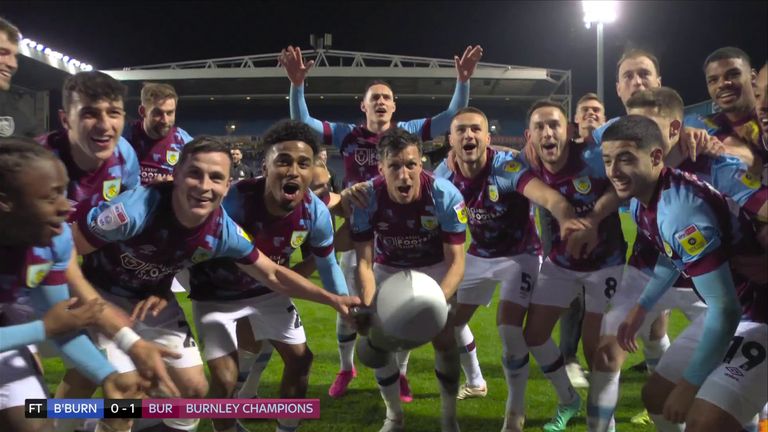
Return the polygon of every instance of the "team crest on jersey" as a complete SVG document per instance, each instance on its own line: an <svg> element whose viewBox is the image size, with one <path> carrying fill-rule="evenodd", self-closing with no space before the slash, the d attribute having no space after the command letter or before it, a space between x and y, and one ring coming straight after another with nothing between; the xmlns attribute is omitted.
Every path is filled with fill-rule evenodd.
<svg viewBox="0 0 768 432"><path fill-rule="evenodd" d="M306 239L308 231L304 230L299 230L301 231L293 231L290 242L291 247L296 248L297 248L303 244Z"/></svg>
<svg viewBox="0 0 768 432"><path fill-rule="evenodd" d="M751 189L758 189L761 185L761 181L749 172L744 172L740 177L740 181L746 186Z"/></svg>
<svg viewBox="0 0 768 432"><path fill-rule="evenodd" d="M512 161L507 162L504 167L504 171L506 172L515 173L521 170L521 166L520 162L512 160Z"/></svg>
<svg viewBox="0 0 768 432"><path fill-rule="evenodd" d="M577 192L582 194L586 194L590 192L591 188L591 182L588 176L583 176L585 177L580 177L573 180L573 184Z"/></svg>
<svg viewBox="0 0 768 432"><path fill-rule="evenodd" d="M708 243L704 236L695 224L692 224L683 230L675 234L675 238L689 255L695 256L702 252Z"/></svg>
<svg viewBox="0 0 768 432"><path fill-rule="evenodd" d="M672 257L673 255L673 251L670 244L665 241L663 241L663 245L664 249L665 252L668 257Z"/></svg>
<svg viewBox="0 0 768 432"><path fill-rule="evenodd" d="M495 185L489 185L488 188L488 195L489 199L493 202L497 202L499 199L498 187Z"/></svg>
<svg viewBox="0 0 768 432"><path fill-rule="evenodd" d="M103 195L104 199L108 201L114 198L119 194L121 185L121 181L120 177L115 179L107 180L103 182Z"/></svg>
<svg viewBox="0 0 768 432"><path fill-rule="evenodd" d="M421 219L420 217L422 227L423 227L428 230L434 230L438 225L437 218L434 216L421 216Z"/></svg>
<svg viewBox="0 0 768 432"><path fill-rule="evenodd" d="M27 266L26 283L29 288L33 288L38 286L43 280L50 270L52 266L52 262L47 262L45 263L35 264Z"/></svg>
<svg viewBox="0 0 768 432"><path fill-rule="evenodd" d="M167 151L166 152L166 161L167 161L169 165L174 166L178 161L180 152L178 151L169 150Z"/></svg>
<svg viewBox="0 0 768 432"><path fill-rule="evenodd" d="M467 210L464 202L463 201L458 204L453 207L453 208L456 213L458 219L460 223L466 224L468 220Z"/></svg>
<svg viewBox="0 0 768 432"><path fill-rule="evenodd" d="M0 137L5 137L12 136L15 130L15 125L14 118L9 116L0 116Z"/></svg>
<svg viewBox="0 0 768 432"><path fill-rule="evenodd" d="M207 260L211 259L212 255L211 251L198 247L193 254L191 258L192 263L196 264Z"/></svg>
<svg viewBox="0 0 768 432"><path fill-rule="evenodd" d="M238 225L236 229L237 234L244 238L245 239L249 242L253 242L253 240L251 236L243 229Z"/></svg>

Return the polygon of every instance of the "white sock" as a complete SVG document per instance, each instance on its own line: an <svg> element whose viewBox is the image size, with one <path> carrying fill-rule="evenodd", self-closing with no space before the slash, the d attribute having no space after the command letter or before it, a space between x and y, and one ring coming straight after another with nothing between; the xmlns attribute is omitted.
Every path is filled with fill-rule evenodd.
<svg viewBox="0 0 768 432"><path fill-rule="evenodd" d="M244 398L251 398L256 397L260 383L260 377L267 366L271 358L274 349L271 343L266 340L262 340L261 350L255 358L249 373L242 385L237 397Z"/></svg>
<svg viewBox="0 0 768 432"><path fill-rule="evenodd" d="M460 374L460 365L458 352L454 349L449 351L435 351L435 372L439 384L441 400L441 420L451 424L455 422L457 401L456 397L458 393Z"/></svg>
<svg viewBox="0 0 768 432"><path fill-rule="evenodd" d="M684 432L684 423L680 424L673 423L665 419L662 414L653 414L649 413L649 416L653 421L657 431L662 432Z"/></svg>
<svg viewBox="0 0 768 432"><path fill-rule="evenodd" d="M654 341L649 340L643 344L643 351L649 374L653 373L661 358L670 345L670 341L668 335L665 334L664 337L658 340Z"/></svg>
<svg viewBox="0 0 768 432"><path fill-rule="evenodd" d="M400 399L400 393L399 380L400 372L392 357L389 358L391 359L387 365L381 368L375 369L374 373L383 399L386 407L386 417L393 420L403 419L403 412Z"/></svg>
<svg viewBox="0 0 768 432"><path fill-rule="evenodd" d="M395 353L395 357L400 370L400 374L406 375L407 371L408 361L409 361L410 351L399 351Z"/></svg>
<svg viewBox="0 0 768 432"><path fill-rule="evenodd" d="M521 327L508 325L498 325L498 331L501 339L503 351L502 356L502 363L508 388L508 395L506 405L506 413L514 413L520 415L524 415L525 411L525 394L529 372L529 357L528 349L523 334L523 330Z"/></svg>
<svg viewBox="0 0 768 432"><path fill-rule="evenodd" d="M529 347L531 353L537 361L543 373L550 381L554 387L559 399L559 404L571 404L576 400L577 394L573 388L567 375L564 366L565 362L557 346L550 337L543 345Z"/></svg>
<svg viewBox="0 0 768 432"><path fill-rule="evenodd" d="M340 360L340 371L350 371L354 369L354 350L357 334L355 330L350 326L337 314L336 327L336 331L338 344L338 348Z"/></svg>
<svg viewBox="0 0 768 432"><path fill-rule="evenodd" d="M238 378L238 390L242 385L242 384L246 379L258 355L258 354L238 347L238 367L239 371ZM262 344L269 344L269 341L261 341Z"/></svg>
<svg viewBox="0 0 768 432"><path fill-rule="evenodd" d="M193 432L197 429L199 423L199 419L163 419L163 423L168 427L174 430Z"/></svg>
<svg viewBox="0 0 768 432"><path fill-rule="evenodd" d="M455 327L454 331L459 353L461 366L467 379L468 386L476 388L479 387L485 387L486 383L482 374L477 356L476 346L474 337L468 325L466 324L460 327Z"/></svg>
<svg viewBox="0 0 768 432"><path fill-rule="evenodd" d="M612 372L592 371L590 375L590 383L587 410L587 420L589 430L595 432L604 432L608 431L617 405L619 393L619 382L620 372Z"/></svg>

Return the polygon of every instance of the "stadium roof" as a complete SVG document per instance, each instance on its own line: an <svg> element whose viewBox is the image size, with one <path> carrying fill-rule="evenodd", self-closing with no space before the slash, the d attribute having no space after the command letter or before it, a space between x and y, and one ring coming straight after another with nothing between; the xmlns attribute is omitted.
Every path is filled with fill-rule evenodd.
<svg viewBox="0 0 768 432"><path fill-rule="evenodd" d="M315 65L307 77L305 93L308 100L320 98L330 105L336 101L348 104L350 99L359 98L366 83L374 79L384 79L393 86L397 99L432 99L446 101L451 98L456 78L453 59L442 59L321 49L303 52L305 59L315 59ZM129 67L119 70L106 70L102 71L130 85L129 95L137 95L142 81L159 81L172 83L183 100L251 100L267 102L287 98L288 82L285 72L277 63L278 53ZM551 98L561 102L569 113L571 102L571 71L487 63L480 63L473 76L471 98L479 100L485 105L528 107L532 101L542 98Z"/></svg>

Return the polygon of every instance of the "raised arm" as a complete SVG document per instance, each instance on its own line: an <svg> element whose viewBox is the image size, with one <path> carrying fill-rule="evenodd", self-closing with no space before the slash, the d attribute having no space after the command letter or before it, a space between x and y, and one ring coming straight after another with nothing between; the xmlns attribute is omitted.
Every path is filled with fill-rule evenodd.
<svg viewBox="0 0 768 432"><path fill-rule="evenodd" d="M440 134L449 129L451 120L458 110L468 105L470 90L469 80L473 74L478 63L482 57L483 51L480 46L468 46L461 57L454 56L455 67L457 72L457 80L453 96L446 111L444 111L431 118L430 135Z"/></svg>

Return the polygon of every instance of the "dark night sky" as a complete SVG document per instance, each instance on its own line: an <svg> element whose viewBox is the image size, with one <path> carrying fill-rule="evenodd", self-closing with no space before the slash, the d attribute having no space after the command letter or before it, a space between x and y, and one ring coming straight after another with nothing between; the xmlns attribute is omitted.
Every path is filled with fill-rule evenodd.
<svg viewBox="0 0 768 432"><path fill-rule="evenodd" d="M333 48L343 50L449 58L469 44L481 44L485 50L483 61L499 63L573 70L574 97L595 89L596 72L596 29L586 30L582 21L581 1L531 2L310 2L112 2L3 2L0 6L0 14L15 23L27 36L103 69L118 68L125 66L277 52L290 43L309 49L308 34L333 33ZM680 91L687 105L707 99L701 64L708 53L721 46L734 45L748 51L756 65L765 60L768 49L768 2L716 1L639 1L620 3L618 21L607 26L605 33L606 96L609 115L620 114L620 104L614 90L614 65L627 44L651 49L661 59L663 83Z"/></svg>

